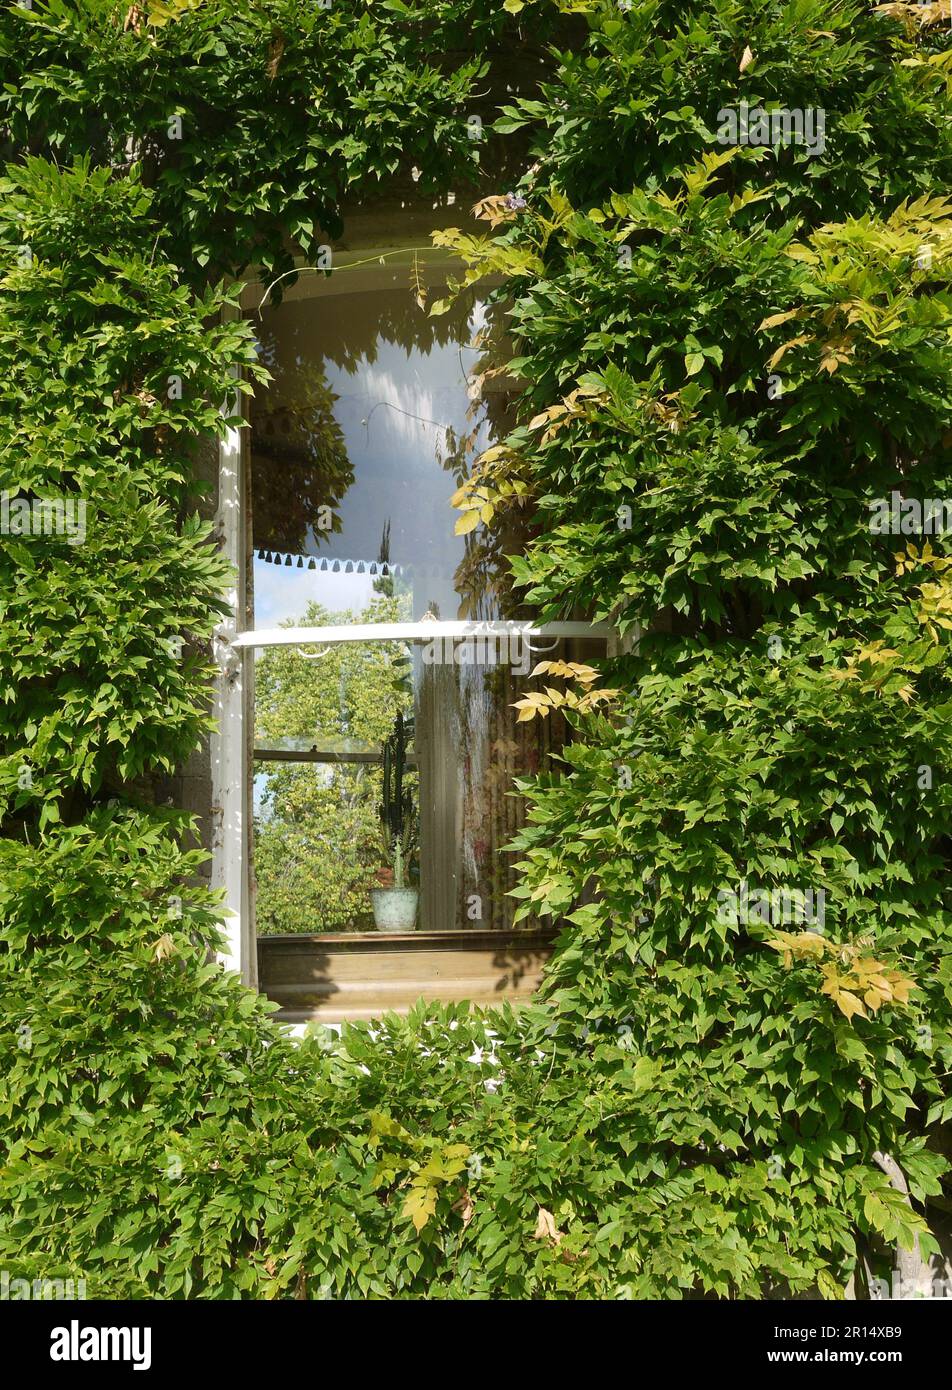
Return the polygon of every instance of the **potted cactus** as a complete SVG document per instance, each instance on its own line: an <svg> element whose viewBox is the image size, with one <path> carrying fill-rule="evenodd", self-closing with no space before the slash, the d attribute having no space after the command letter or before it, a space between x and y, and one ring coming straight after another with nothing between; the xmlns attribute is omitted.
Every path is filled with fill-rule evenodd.
<svg viewBox="0 0 952 1390"><path fill-rule="evenodd" d="M378 886L371 891L374 919L378 931L395 933L413 930L416 923L418 890L407 882L416 849L417 814L411 790L405 784L408 726L401 711L397 716L393 732L385 742L383 754L383 797L379 810L384 848L389 862L386 868L378 871Z"/></svg>

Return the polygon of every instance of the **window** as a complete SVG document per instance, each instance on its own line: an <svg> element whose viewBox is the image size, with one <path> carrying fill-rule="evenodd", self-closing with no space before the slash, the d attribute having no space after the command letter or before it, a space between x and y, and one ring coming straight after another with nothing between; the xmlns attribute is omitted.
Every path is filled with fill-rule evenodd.
<svg viewBox="0 0 952 1390"><path fill-rule="evenodd" d="M512 591L502 557L520 544L512 522L459 535L451 499L480 451L512 426L510 395L502 380L479 392L473 380L491 310L475 293L441 317L431 318L418 299L441 294L446 264L413 269L403 260L367 252L337 259L332 275L303 275L284 300L252 314L261 359L273 375L269 388L256 392L245 433L242 498L245 621L230 646L244 655L242 704L246 786L241 833L247 885L228 894L246 920L241 931L244 955L258 940L293 947L308 938L356 952L486 943L496 953L512 939L515 875L506 845L521 822L523 802L512 794L514 778L548 766L570 734L561 716L517 724L513 702L534 685L529 673L543 655L587 661L604 653L607 633L579 619L539 630Z"/></svg>

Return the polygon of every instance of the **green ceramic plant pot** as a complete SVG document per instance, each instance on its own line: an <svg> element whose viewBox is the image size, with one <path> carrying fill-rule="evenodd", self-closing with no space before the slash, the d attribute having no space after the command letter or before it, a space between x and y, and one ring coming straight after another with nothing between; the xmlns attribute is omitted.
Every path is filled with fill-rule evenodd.
<svg viewBox="0 0 952 1390"><path fill-rule="evenodd" d="M403 887L374 888L371 893L374 919L377 929L382 932L397 933L415 930L418 896L418 889Z"/></svg>

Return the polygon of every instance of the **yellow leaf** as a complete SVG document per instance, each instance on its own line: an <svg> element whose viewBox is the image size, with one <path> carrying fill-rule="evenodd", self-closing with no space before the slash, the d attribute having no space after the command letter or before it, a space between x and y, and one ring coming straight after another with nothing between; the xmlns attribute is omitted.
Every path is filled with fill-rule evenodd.
<svg viewBox="0 0 952 1390"><path fill-rule="evenodd" d="M865 1011L861 1000L852 992L845 990L841 990L834 995L834 1002L849 1021L855 1013L865 1017Z"/></svg>
<svg viewBox="0 0 952 1390"><path fill-rule="evenodd" d="M470 1146L464 1143L457 1143L444 1146L442 1152L444 1159L456 1160L461 1158L464 1159L468 1157L471 1151Z"/></svg>
<svg viewBox="0 0 952 1390"><path fill-rule="evenodd" d="M166 933L161 936L152 946L155 961L160 962L176 954L177 949L171 936Z"/></svg>
<svg viewBox="0 0 952 1390"><path fill-rule="evenodd" d="M519 710L516 722L526 722L532 719L538 714L545 718L548 714L550 706L546 696L536 692L531 692L515 702L511 707Z"/></svg>
<svg viewBox="0 0 952 1390"><path fill-rule="evenodd" d="M546 897L554 885L549 881L545 881L535 887L530 894L530 901L541 901Z"/></svg>
<svg viewBox="0 0 952 1390"><path fill-rule="evenodd" d="M763 200L771 196L770 190L762 190L746 189L741 193L734 195L731 201L730 210L732 213L740 210L753 202Z"/></svg>
<svg viewBox="0 0 952 1390"><path fill-rule="evenodd" d="M874 1014L889 996L883 994L879 991L873 988L868 988L863 997L865 1002L872 1010Z"/></svg>
<svg viewBox="0 0 952 1390"><path fill-rule="evenodd" d="M554 1215L545 1208L539 1207L538 1218L533 1238L549 1240L557 1245L561 1242L562 1233L557 1230Z"/></svg>
<svg viewBox="0 0 952 1390"><path fill-rule="evenodd" d="M469 533L476 529L479 524L480 517L479 510L468 511L456 521L454 531L456 535L464 535Z"/></svg>
<svg viewBox="0 0 952 1390"><path fill-rule="evenodd" d="M801 311L798 309L776 314L764 318L758 326L757 332L760 332L772 327L778 326L798 316Z"/></svg>
<svg viewBox="0 0 952 1390"><path fill-rule="evenodd" d="M476 461L476 465L482 465L496 460L506 454L507 451L504 445L496 445L489 448L479 455ZM487 371L486 376L490 375Z"/></svg>
<svg viewBox="0 0 952 1390"><path fill-rule="evenodd" d="M571 673L581 684L589 684L597 678L598 674L596 670L588 665L580 663L570 662L568 666Z"/></svg>
<svg viewBox="0 0 952 1390"><path fill-rule="evenodd" d="M425 1227L431 1216L435 1214L437 1199L437 1188L429 1186L413 1186L405 1199L402 1212L404 1217L409 1216L418 1234Z"/></svg>
<svg viewBox="0 0 952 1390"><path fill-rule="evenodd" d="M768 369L771 370L777 365L789 349L806 343L812 340L809 335L800 335L790 340L777 349L772 355L768 362Z"/></svg>
<svg viewBox="0 0 952 1390"><path fill-rule="evenodd" d="M789 935L789 941L790 947L794 954L805 956L813 956L820 957L826 952L827 944L822 936L814 932L805 931Z"/></svg>
<svg viewBox="0 0 952 1390"><path fill-rule="evenodd" d="M157 28L162 27L171 21L178 19L188 11L199 6L204 0L164 0L153 0L148 9L148 22L151 27ZM141 7L134 4L126 18L127 27L130 23L130 17L132 17L132 27L137 27L138 21L141 14Z"/></svg>
<svg viewBox="0 0 952 1390"><path fill-rule="evenodd" d="M739 69L742 74L754 60L754 56L750 47L746 45L741 59Z"/></svg>

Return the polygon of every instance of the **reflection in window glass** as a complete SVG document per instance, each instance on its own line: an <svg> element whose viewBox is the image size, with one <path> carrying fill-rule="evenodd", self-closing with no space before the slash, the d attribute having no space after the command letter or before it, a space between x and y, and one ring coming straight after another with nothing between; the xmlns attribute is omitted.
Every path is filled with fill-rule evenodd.
<svg viewBox="0 0 952 1390"><path fill-rule="evenodd" d="M414 701L411 648L403 643L339 643L321 650L274 647L261 650L256 663L254 819L257 929L262 934L373 929L370 891L388 861L379 818L383 779L382 754L399 712L411 720ZM301 624L318 626L330 623L399 621L402 601L387 592L378 592L364 611L331 614L312 601L299 617ZM407 792L418 801L411 731ZM378 578L378 590L386 590L392 581ZM418 865L412 865L413 883L418 877Z"/></svg>
<svg viewBox="0 0 952 1390"><path fill-rule="evenodd" d="M398 578L411 621L431 612L442 619L518 617L507 591L499 555L507 538L481 530L468 536L455 535L456 512L449 502L476 457L507 424L507 398L501 391L484 391L475 405L470 376L480 357L475 344L487 314L480 301L459 304L447 318L429 319L405 288L324 295L265 309L257 328L262 360L275 379L253 403L251 429L255 623L270 628L314 598L332 613L360 609L369 604L380 576Z"/></svg>
<svg viewBox="0 0 952 1390"><path fill-rule="evenodd" d="M503 851L523 821L523 801L512 793L515 778L547 768L569 735L562 715L517 724L512 704L535 683L527 678L538 657L521 638L463 641L436 637L426 643L335 642L313 661L291 646L263 649L256 664L255 862L257 927L261 933L371 930L370 894L390 865L380 828L384 746L401 715L407 729L406 786L416 824L415 851L407 867L409 884L420 890L417 926L425 930L511 927L515 904L508 891L517 884L511 856ZM562 642L549 656L589 661L600 642ZM360 618L384 620L400 600L380 598ZM313 605L301 617L311 625L327 616Z"/></svg>

